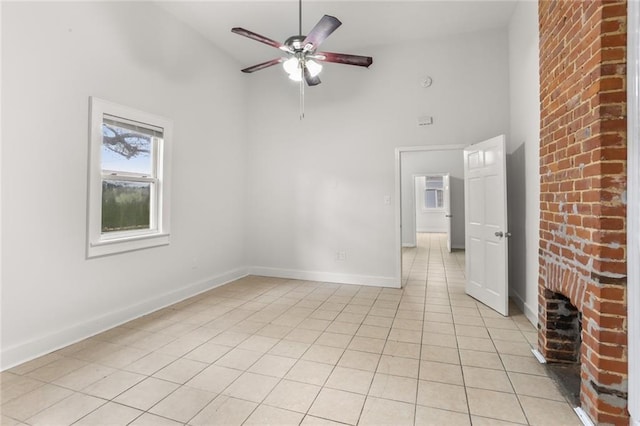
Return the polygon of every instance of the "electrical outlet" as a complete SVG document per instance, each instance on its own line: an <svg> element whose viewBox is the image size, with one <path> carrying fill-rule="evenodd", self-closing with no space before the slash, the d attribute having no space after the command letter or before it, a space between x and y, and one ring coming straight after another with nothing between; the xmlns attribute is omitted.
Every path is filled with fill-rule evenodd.
<svg viewBox="0 0 640 426"><path fill-rule="evenodd" d="M346 252L342 251L340 251L336 253L336 260L339 261L345 261L346 259Z"/></svg>

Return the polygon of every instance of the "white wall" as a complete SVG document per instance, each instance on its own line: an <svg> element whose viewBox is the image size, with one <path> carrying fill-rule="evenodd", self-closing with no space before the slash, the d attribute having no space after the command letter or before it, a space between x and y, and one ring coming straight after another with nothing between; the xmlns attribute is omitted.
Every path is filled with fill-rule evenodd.
<svg viewBox="0 0 640 426"><path fill-rule="evenodd" d="M2 293L2 368L7 367L246 273L243 229L244 221L246 162L246 92L237 64L172 17L149 3L4 3L2 7ZM174 121L172 216L171 244L167 246L89 260L85 259L88 138L88 98L92 95L170 118Z"/></svg>
<svg viewBox="0 0 640 426"><path fill-rule="evenodd" d="M420 176L414 178L414 190L415 188L414 204L415 224L416 232L431 233L442 233L447 232L448 224L444 209L432 210L434 209L424 209L425 201L426 181L424 176Z"/></svg>
<svg viewBox="0 0 640 426"><path fill-rule="evenodd" d="M394 156L396 147L437 144L470 144L509 131L507 31L503 29L383 47L374 47L350 53L373 55L374 63L369 70L327 63L321 76L323 85L306 89L306 119L298 120L297 86L286 80L276 67L249 76L249 113L252 123L249 130L248 207L249 263L255 273L357 283L399 285L396 245L395 206L384 204L386 195L394 201ZM434 117L434 125L417 127L417 117L425 113ZM425 90L420 83L425 75L433 77L433 85ZM346 261L335 260L338 250L346 253Z"/></svg>
<svg viewBox="0 0 640 426"><path fill-rule="evenodd" d="M452 248L464 249L465 245L464 200L464 167L462 150L445 150L423 151L402 152L401 156L402 218L402 246L416 246L416 224L412 217L415 211L415 197L412 197L412 181L414 175L429 174L441 174L450 173L452 228Z"/></svg>
<svg viewBox="0 0 640 426"><path fill-rule="evenodd" d="M511 115L510 120L511 137L507 139L508 162L507 166L509 225L512 236L509 241L509 279L510 295L520 307L532 323L537 324L538 285L539 203L539 125L540 119L539 102L538 21L537 2L521 1L517 5L509 25L509 63Z"/></svg>

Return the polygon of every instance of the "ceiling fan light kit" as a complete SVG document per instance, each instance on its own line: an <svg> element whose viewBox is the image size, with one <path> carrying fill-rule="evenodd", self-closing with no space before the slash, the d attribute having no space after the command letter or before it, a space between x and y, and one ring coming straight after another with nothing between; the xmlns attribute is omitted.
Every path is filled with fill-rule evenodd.
<svg viewBox="0 0 640 426"><path fill-rule="evenodd" d="M318 48L324 40L342 24L337 18L329 15L324 15L314 27L306 36L302 35L302 2L299 0L299 35L290 36L285 42L281 43L240 27L231 28L233 33L255 40L281 50L287 54L287 58L281 57L240 70L245 73L251 73L282 63L290 79L300 83L300 118L304 118L304 87L305 81L308 86L315 86L321 83L319 76L323 66L317 62L330 62L348 65L362 66L368 68L373 62L372 57L338 53L324 52L316 52Z"/></svg>

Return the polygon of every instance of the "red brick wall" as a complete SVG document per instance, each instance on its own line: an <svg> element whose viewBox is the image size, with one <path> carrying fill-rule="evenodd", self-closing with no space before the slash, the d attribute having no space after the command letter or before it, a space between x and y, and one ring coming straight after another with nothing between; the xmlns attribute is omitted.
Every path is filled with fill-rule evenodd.
<svg viewBox="0 0 640 426"><path fill-rule="evenodd" d="M557 345L547 322L547 298L554 292L564 294L582 314L582 341L581 352L582 376L581 399L582 407L596 423L628 424L627 398L626 218L626 66L626 1L549 1L541 0L539 4L541 133L540 148L541 199L539 266L540 270L539 289L539 347L550 360Z"/></svg>

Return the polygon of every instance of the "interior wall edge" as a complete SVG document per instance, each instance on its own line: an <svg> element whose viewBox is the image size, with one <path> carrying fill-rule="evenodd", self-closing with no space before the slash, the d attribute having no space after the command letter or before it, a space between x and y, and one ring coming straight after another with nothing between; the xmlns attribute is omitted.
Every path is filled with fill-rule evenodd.
<svg viewBox="0 0 640 426"><path fill-rule="evenodd" d="M640 100L640 3L636 1L629 1L627 10L628 26L627 49L627 126L627 210L627 236L628 240L627 255L627 280L628 368L628 382L629 390L628 407L631 425L640 426L640 265L635 261L640 255Z"/></svg>
<svg viewBox="0 0 640 426"><path fill-rule="evenodd" d="M189 284L173 291L168 292L111 312L107 314L79 321L74 325L55 332L8 347L3 347L0 353L0 372L65 347L113 328L140 317L154 312L248 275L246 268L237 268L221 274Z"/></svg>
<svg viewBox="0 0 640 426"><path fill-rule="evenodd" d="M537 320L538 322L537 313L537 305L534 309L528 304L526 303L524 298L516 291L512 291L509 296L519 309L521 310L532 325L537 326Z"/></svg>

